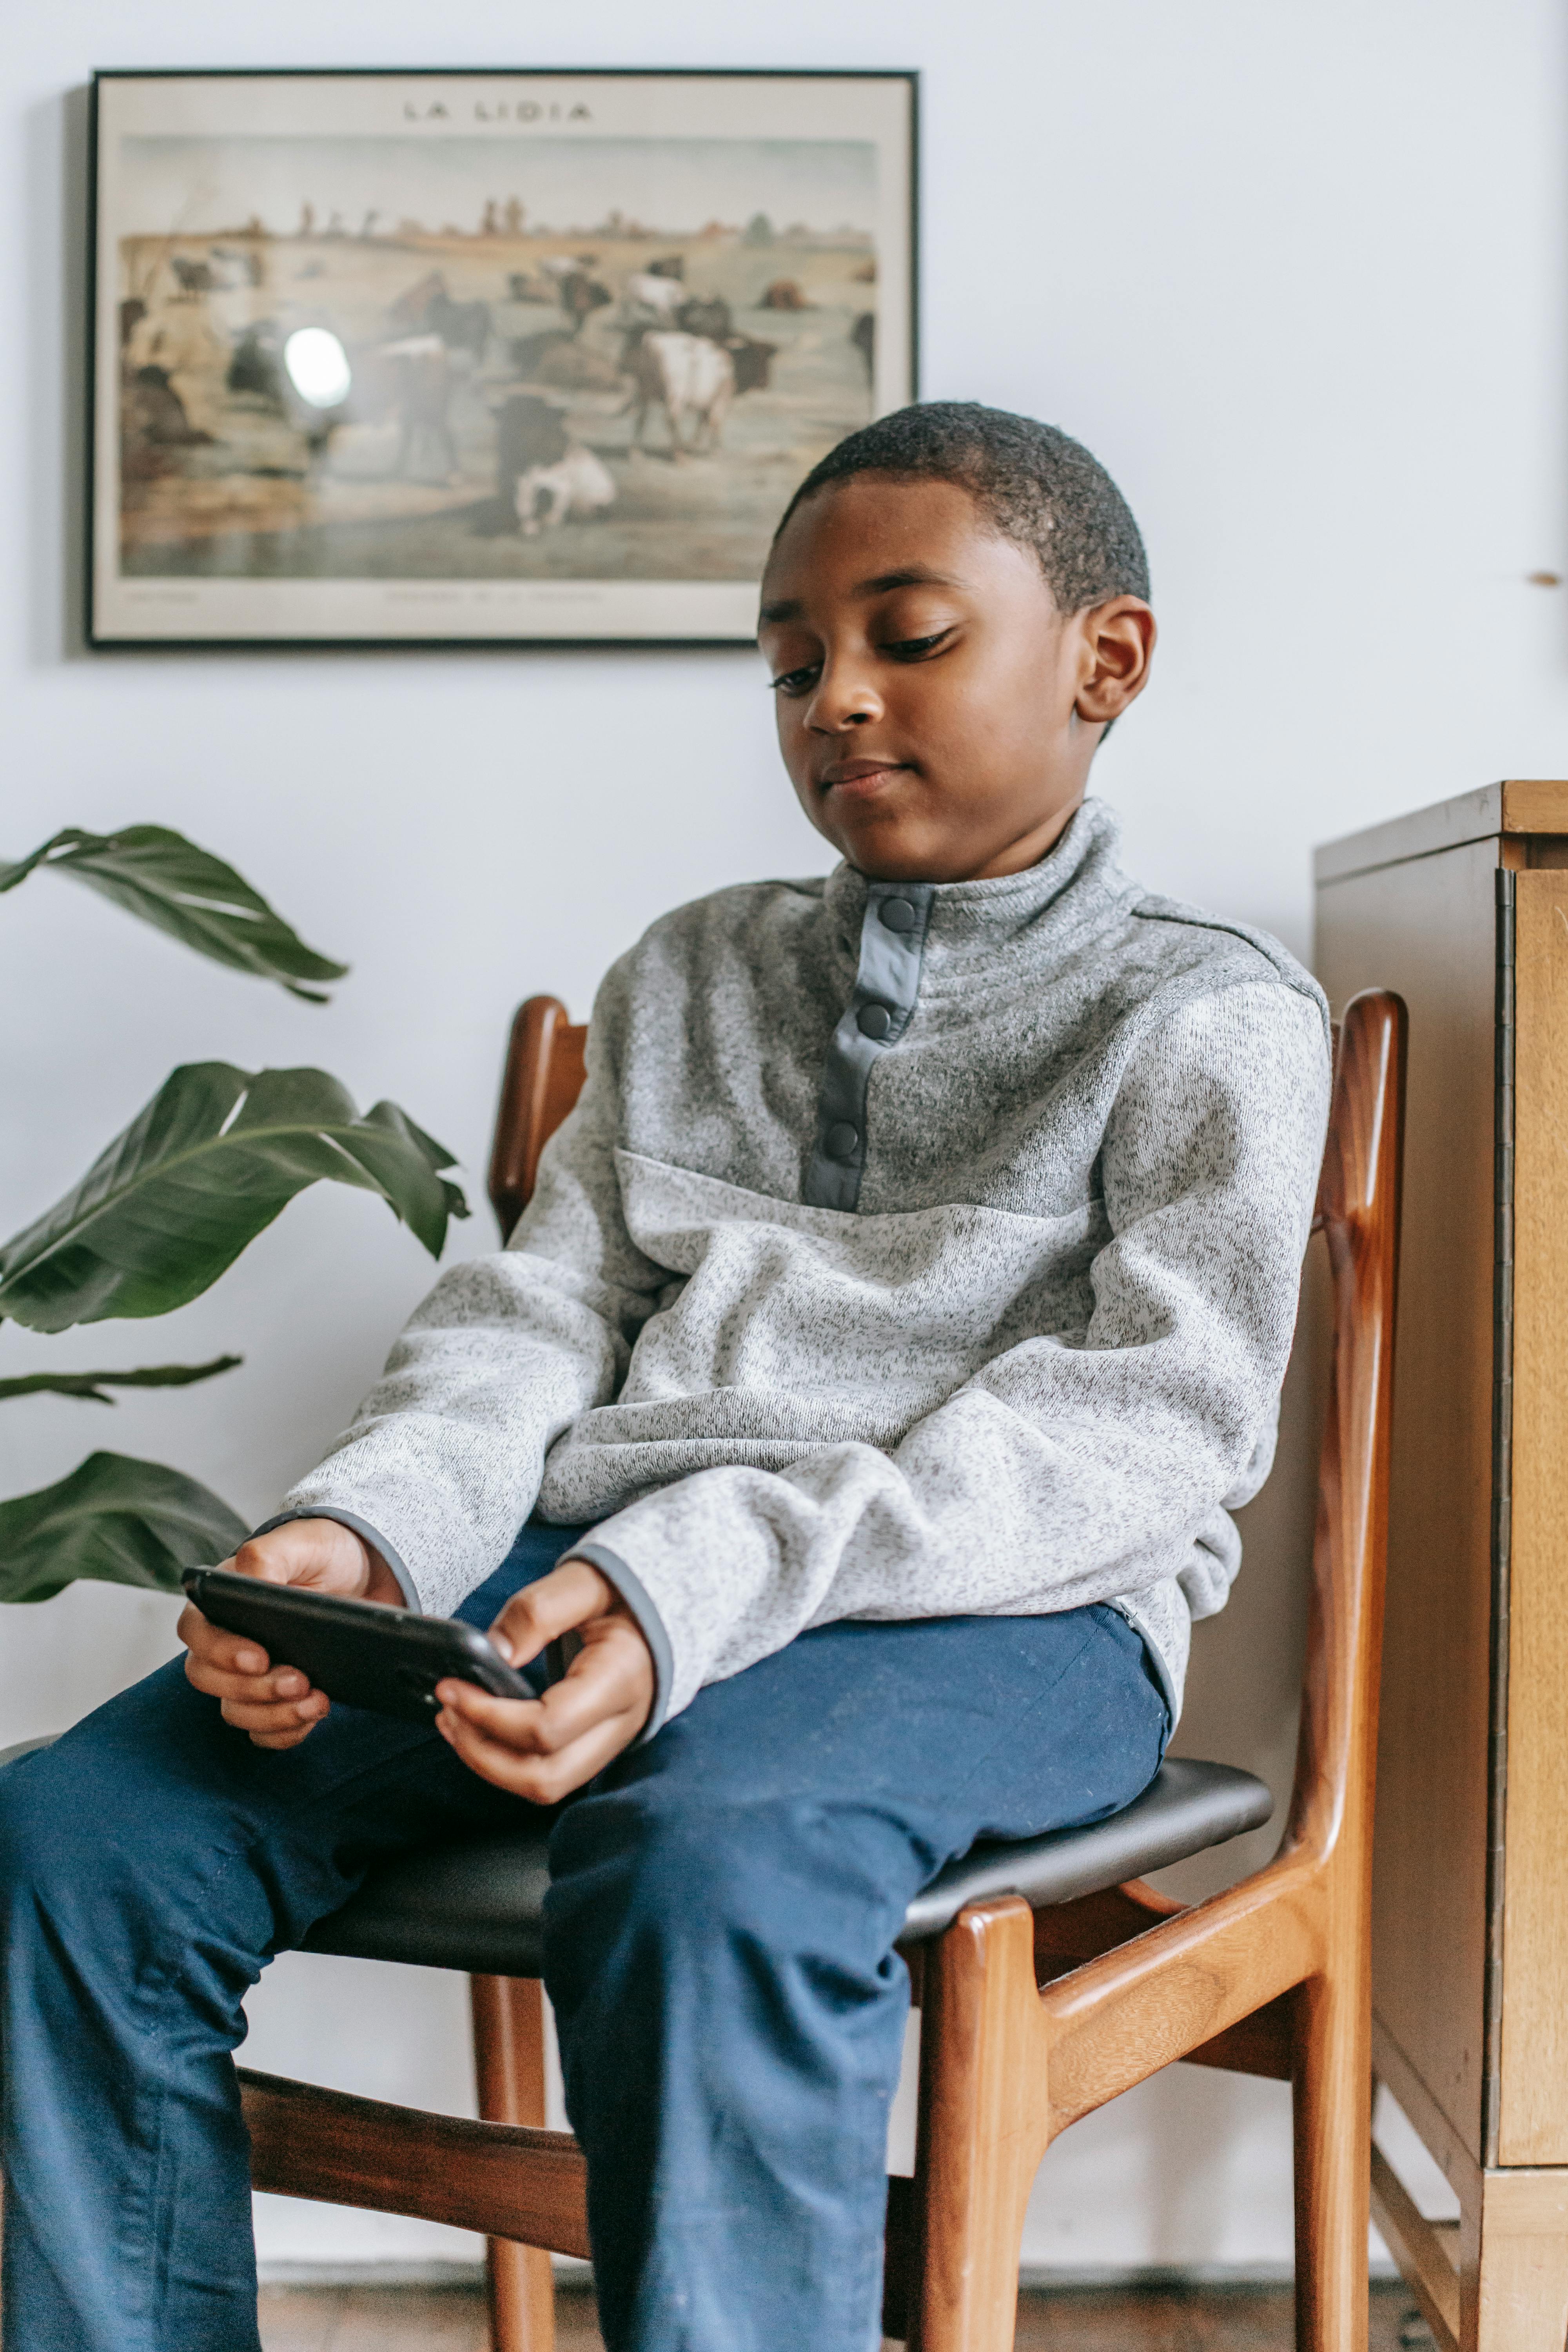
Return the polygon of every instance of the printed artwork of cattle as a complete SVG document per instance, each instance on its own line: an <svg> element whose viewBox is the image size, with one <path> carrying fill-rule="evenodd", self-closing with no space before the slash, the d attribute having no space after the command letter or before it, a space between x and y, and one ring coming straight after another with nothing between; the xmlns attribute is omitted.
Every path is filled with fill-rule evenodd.
<svg viewBox="0 0 1568 2352"><path fill-rule="evenodd" d="M697 579L756 577L776 512L816 457L871 414L876 368L873 260L862 231L707 226L675 236L612 213L591 236L533 227L526 203L503 192L486 197L476 226L433 228L377 211L296 200L287 227L128 236L120 242L121 569L146 576L239 570L266 537L268 576ZM301 331L333 340L342 373L326 394L298 379L289 355Z"/></svg>

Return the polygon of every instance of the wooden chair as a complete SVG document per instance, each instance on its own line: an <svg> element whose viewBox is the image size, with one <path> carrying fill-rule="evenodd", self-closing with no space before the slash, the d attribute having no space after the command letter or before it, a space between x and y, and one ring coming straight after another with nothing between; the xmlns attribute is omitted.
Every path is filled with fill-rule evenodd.
<svg viewBox="0 0 1568 2352"><path fill-rule="evenodd" d="M1300 2352L1366 2352L1370 2051L1368 1909L1399 1192L1405 1018L1399 999L1373 991L1353 1000L1343 1019L1315 1227L1327 1240L1332 1294L1332 1344L1298 1761L1290 1815L1275 1860L1227 1891L1189 1908L1141 1884L1143 1874L1259 1824L1272 1809L1263 1784L1229 1767L1169 1759L1149 1790L1111 1821L1016 1844L984 1846L944 1871L910 1908L900 1942L923 2012L916 2174L890 2181L884 2327L926 2352L1001 2352L1012 2344L1024 2206L1044 2150L1066 2126L1176 2059L1290 2080L1294 2095ZM388 1864L310 1938L310 1948L471 1971L481 2121L440 2117L241 2071L258 2187L442 2221L488 2233L495 2352L549 2352L554 2336L547 2252L587 2253L584 2163L572 2136L543 2129L540 1908L547 1875L542 1837L526 1823L513 1835L471 1840ZM489 1183L504 1231L527 1200L542 1145L581 1086L583 1037L553 999L531 999L514 1024Z"/></svg>

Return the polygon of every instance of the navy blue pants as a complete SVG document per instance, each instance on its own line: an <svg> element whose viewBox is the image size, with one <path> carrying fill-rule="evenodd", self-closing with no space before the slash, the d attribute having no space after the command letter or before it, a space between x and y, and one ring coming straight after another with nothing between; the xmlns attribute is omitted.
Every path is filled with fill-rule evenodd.
<svg viewBox="0 0 1568 2352"><path fill-rule="evenodd" d="M624 1755L554 1815L545 1940L571 2120L585 2149L601 2324L611 2352L863 2352L878 2342L886 2132L900 2071L909 1984L893 1946L908 1902L944 1863L984 1835L1018 1836L1097 1818L1128 1803L1157 1769L1167 1717L1132 1630L1109 1607L1049 1616L831 1625L700 1696L647 1746ZM241 2002L268 1958L343 1902L378 1856L517 1818L521 1803L473 1777L435 1733L341 1706L294 1751L262 1751L227 1726L174 1664L110 1702L58 1741L0 1771L5 2352L257 2352L247 2144L230 2055L246 2032ZM509 1593L552 1566L573 1531L532 1526L463 1614L487 1624Z"/></svg>

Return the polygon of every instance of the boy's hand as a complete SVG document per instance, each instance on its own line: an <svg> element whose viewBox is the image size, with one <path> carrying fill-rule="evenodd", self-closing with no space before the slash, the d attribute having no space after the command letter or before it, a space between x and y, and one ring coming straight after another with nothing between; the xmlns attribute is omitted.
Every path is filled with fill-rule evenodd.
<svg viewBox="0 0 1568 2352"><path fill-rule="evenodd" d="M588 1780L635 1738L647 1719L655 1694L655 1665L644 1635L605 1577L586 1561L571 1559L512 1597L491 1628L489 1638L509 1664L523 1666L566 1632L578 1631L584 1643L565 1675L537 1702L499 1699L461 1680L445 1679L436 1688L443 1707L437 1727L467 1765L491 1783L538 1804L554 1804Z"/></svg>
<svg viewBox="0 0 1568 2352"><path fill-rule="evenodd" d="M213 1625L192 1602L186 1602L176 1629L188 1652L184 1672L195 1688L220 1700L223 1720L247 1732L256 1746L285 1749L298 1744L329 1711L329 1700L292 1667L273 1668L266 1652L255 1641ZM300 1585L350 1598L401 1606L403 1592L382 1558L349 1528L331 1519L300 1519L247 1541L222 1567L273 1583Z"/></svg>

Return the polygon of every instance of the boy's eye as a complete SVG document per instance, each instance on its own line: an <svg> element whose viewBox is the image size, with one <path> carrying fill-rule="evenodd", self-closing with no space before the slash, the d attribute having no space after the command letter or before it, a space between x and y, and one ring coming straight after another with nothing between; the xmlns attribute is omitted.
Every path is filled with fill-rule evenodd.
<svg viewBox="0 0 1568 2352"><path fill-rule="evenodd" d="M884 643L878 649L882 655L902 663L919 662L939 649L954 634L951 625L926 635ZM809 692L821 672L821 663L814 663L782 673L770 681L772 691L796 698Z"/></svg>
<svg viewBox="0 0 1568 2352"><path fill-rule="evenodd" d="M951 628L943 628L930 635L891 642L884 646L882 650L893 658L900 661L917 661L937 648L952 633Z"/></svg>

